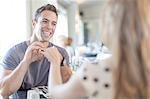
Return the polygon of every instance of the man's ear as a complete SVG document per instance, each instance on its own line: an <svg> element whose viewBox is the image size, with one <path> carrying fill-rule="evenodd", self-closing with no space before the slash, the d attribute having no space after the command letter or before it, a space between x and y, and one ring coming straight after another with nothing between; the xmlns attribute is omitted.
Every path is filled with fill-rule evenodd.
<svg viewBox="0 0 150 99"><path fill-rule="evenodd" d="M32 28L35 28L36 22L35 20L32 20Z"/></svg>

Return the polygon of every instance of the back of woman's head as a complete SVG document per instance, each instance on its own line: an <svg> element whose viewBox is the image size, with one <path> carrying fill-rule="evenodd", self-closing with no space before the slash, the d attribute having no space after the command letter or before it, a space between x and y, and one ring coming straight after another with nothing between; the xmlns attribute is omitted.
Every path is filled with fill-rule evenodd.
<svg viewBox="0 0 150 99"><path fill-rule="evenodd" d="M68 41L67 45L70 46L72 45L73 39L70 37L68 37Z"/></svg>
<svg viewBox="0 0 150 99"><path fill-rule="evenodd" d="M150 0L109 0L108 4L103 14L102 25L102 31L104 35L104 42L106 42L106 46L108 44L112 52L113 62L113 64L115 68L114 74L115 94L115 99L148 99L148 75L150 63L147 59L150 59L150 15L148 11L150 10Z"/></svg>

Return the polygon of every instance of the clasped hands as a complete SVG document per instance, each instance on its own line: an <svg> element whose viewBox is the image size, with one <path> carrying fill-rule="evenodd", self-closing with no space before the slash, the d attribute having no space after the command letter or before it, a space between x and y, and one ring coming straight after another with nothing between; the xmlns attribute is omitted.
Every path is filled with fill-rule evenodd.
<svg viewBox="0 0 150 99"><path fill-rule="evenodd" d="M48 47L48 45L46 45L46 44L42 42L37 41L35 42L34 42L30 45L28 47L25 53L23 60L27 62L29 64L35 61L41 60L44 56L45 57L49 60L48 61L56 65L60 65L61 62L63 58L62 56L56 47L52 46L53 47Z"/></svg>

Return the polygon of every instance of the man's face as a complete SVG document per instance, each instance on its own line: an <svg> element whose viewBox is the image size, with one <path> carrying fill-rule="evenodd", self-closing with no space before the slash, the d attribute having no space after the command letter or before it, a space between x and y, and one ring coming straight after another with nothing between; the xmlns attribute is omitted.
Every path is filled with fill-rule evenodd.
<svg viewBox="0 0 150 99"><path fill-rule="evenodd" d="M43 41L41 42L49 41L51 37L52 37L55 31L57 22L57 17L55 13L51 11L46 10L42 12L37 21L38 22L34 21L33 22L33 28L34 28L33 32L35 35L38 41Z"/></svg>

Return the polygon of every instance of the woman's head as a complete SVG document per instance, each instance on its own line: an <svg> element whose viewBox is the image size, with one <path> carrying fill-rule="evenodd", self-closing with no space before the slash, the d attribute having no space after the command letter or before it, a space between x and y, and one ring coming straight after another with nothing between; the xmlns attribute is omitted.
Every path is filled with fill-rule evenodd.
<svg viewBox="0 0 150 99"><path fill-rule="evenodd" d="M67 40L67 44L65 45L71 46L73 41L74 40L70 37L68 37Z"/></svg>
<svg viewBox="0 0 150 99"><path fill-rule="evenodd" d="M104 40L104 41L110 48L112 52L113 56L113 60L115 68L115 73L114 78L115 76L116 91L115 89L116 95L116 99L123 97L121 96L132 97L136 97L143 96L147 95L147 90L146 88L148 84L147 76L146 71L147 68L150 64L148 61L150 54L150 24L150 15L148 11L150 10L150 0L109 0L108 4L103 14L102 21L102 29ZM145 98L139 98L142 99L147 99Z"/></svg>

